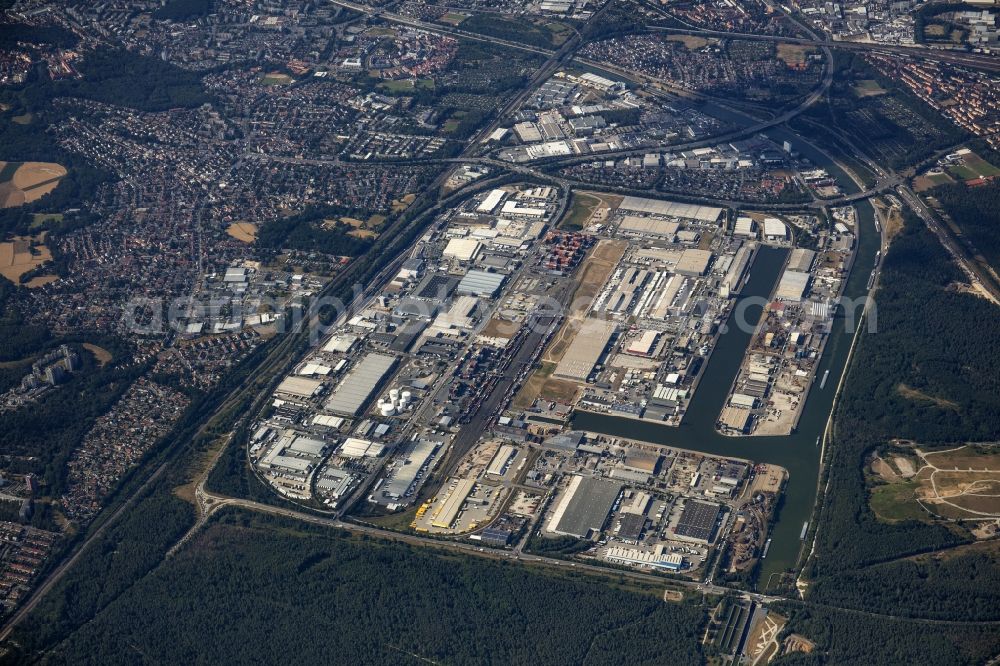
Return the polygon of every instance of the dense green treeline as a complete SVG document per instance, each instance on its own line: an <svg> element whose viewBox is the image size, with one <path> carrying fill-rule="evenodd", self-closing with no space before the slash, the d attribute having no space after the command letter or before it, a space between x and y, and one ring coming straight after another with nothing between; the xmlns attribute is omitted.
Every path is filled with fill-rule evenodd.
<svg viewBox="0 0 1000 666"><path fill-rule="evenodd" d="M0 277L0 362L18 361L45 348L50 343L50 335L47 327L27 324L21 310L14 302L18 287L5 278ZM18 375L23 375L26 370L18 368Z"/></svg>
<svg viewBox="0 0 1000 666"><path fill-rule="evenodd" d="M878 522L868 507L862 468L865 453L895 437L909 438L928 444L966 440L983 440L1000 435L1000 324L992 305L973 296L950 291L946 286L962 277L934 236L912 216L893 243L884 262L880 291L876 294L875 332L862 333L835 416L835 438L830 450L829 471L830 487L825 497L818 543L820 552L812 573L822 575L956 543L960 538L944 527L912 523L890 526ZM948 409L930 401L917 401L899 392L902 384L930 396L957 402L957 409Z"/></svg>
<svg viewBox="0 0 1000 666"><path fill-rule="evenodd" d="M938 186L930 192L941 204L961 230L963 235L985 258L995 270L1000 271L1000 182L994 180L985 185L969 187L962 183L954 183Z"/></svg>
<svg viewBox="0 0 1000 666"><path fill-rule="evenodd" d="M8 455L19 456L13 470L19 473L33 472L41 476L49 496L60 496L64 490L66 465L71 453L80 443L96 419L107 411L125 391L146 369L146 365L126 364L117 360L129 357L114 346L114 340L101 341L110 346L116 360L101 368L89 352L80 352L81 369L73 373L66 383L50 391L32 406L0 414L0 450Z"/></svg>
<svg viewBox="0 0 1000 666"><path fill-rule="evenodd" d="M807 605L789 603L776 605L775 610L787 616L790 620L783 633L798 632L818 644L813 654L794 653L771 662L776 666L828 664L832 665L889 666L925 664L957 666L982 663L996 655L1000 648L1000 633L994 625L967 626L919 623L911 621L876 617L855 612L834 610Z"/></svg>
<svg viewBox="0 0 1000 666"><path fill-rule="evenodd" d="M372 246L372 240L350 236L351 226L340 222L323 224L324 220L337 220L341 217L359 215L364 219L369 213L331 205L315 205L307 208L300 213L292 216L268 221L259 229L256 243L258 247L271 250L290 248L341 256L357 256L366 252Z"/></svg>
<svg viewBox="0 0 1000 666"><path fill-rule="evenodd" d="M863 469L865 454L895 438L911 439L925 446L1000 438L1000 321L995 306L982 299L950 289L951 283L964 279L936 238L913 216L908 214L904 228L892 244L885 259L873 323L877 331L862 333L835 415L835 428L827 465L829 482L820 516L816 557L807 563L804 573L814 581L808 600L916 617L988 619L996 615L998 573L992 557L969 555L943 561L894 561L907 555L949 547L969 539L959 529L913 521L889 525L877 520L869 507Z"/></svg>
<svg viewBox="0 0 1000 666"><path fill-rule="evenodd" d="M78 97L149 112L163 111L179 107L195 107L210 101L198 74L187 71L157 58L138 55L125 50L98 50L87 54L81 67L82 79L66 79L56 82L52 87L56 96Z"/></svg>
<svg viewBox="0 0 1000 666"><path fill-rule="evenodd" d="M847 608L854 608L884 614L896 614L922 618L967 621L1000 620L1000 557L995 553L979 551L937 559L924 557L887 563L820 578L810 590L809 600Z"/></svg>
<svg viewBox="0 0 1000 666"><path fill-rule="evenodd" d="M236 511L224 513L182 550L116 599L46 656L46 663L133 663L136 653L160 663L333 663L368 664L407 663L411 659L456 664L694 664L702 662L698 642L705 615L697 605L664 603L658 596L610 588L595 589L595 581L582 576L558 578L513 565L431 552L424 548L345 536L323 528L285 519L260 517Z"/></svg>
<svg viewBox="0 0 1000 666"><path fill-rule="evenodd" d="M120 522L114 524L93 543L74 564L70 574L65 577L45 596L37 607L17 628L17 642L22 652L7 655L0 663L21 663L25 655L47 650L86 623L162 561L166 550L183 535L193 522L193 507L170 492L162 481L136 503ZM197 592L191 592L192 601L197 598Z"/></svg>
<svg viewBox="0 0 1000 666"><path fill-rule="evenodd" d="M201 17L210 14L214 8L214 4L213 0L168 0L163 6L153 12L153 18L167 20L182 21Z"/></svg>

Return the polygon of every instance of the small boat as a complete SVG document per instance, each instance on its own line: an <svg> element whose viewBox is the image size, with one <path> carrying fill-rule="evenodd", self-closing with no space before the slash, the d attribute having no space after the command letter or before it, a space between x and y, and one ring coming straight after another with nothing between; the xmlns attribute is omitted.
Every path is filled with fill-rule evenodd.
<svg viewBox="0 0 1000 666"><path fill-rule="evenodd" d="M824 388L830 373L829 369L827 370L826 370L822 378L820 386L820 390Z"/></svg>
<svg viewBox="0 0 1000 666"><path fill-rule="evenodd" d="M800 541L804 541L805 539L809 524L810 523L806 520L803 524L800 534Z"/></svg>

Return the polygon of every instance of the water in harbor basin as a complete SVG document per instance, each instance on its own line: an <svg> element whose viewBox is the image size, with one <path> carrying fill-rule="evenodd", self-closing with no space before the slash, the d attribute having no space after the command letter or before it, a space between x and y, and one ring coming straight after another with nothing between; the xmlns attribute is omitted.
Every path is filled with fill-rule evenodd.
<svg viewBox="0 0 1000 666"><path fill-rule="evenodd" d="M773 437L726 437L717 433L714 426L742 360L752 334L732 325L720 338L681 425L676 427L592 413L579 413L572 422L575 428L632 438L714 454L777 464L787 469L789 476L784 499L771 534L772 542L760 571L757 588L765 590L772 575L794 568L803 544L799 539L803 523L810 520L817 492L820 452L816 442L824 431L848 354L854 332L853 327L846 326L842 311L837 318L795 433L789 436ZM875 229L873 208L865 201L858 204L859 230L858 253L844 293L847 298L858 299L866 293L869 274L880 246L880 238ZM751 268L750 279L740 298L769 297L780 273L787 250L763 247ZM783 130L772 130L767 132L775 141L792 141L794 148L836 176L844 189L851 193L857 190L844 173L823 154L805 145L795 135ZM746 321L756 321L760 307L747 310ZM829 374L824 389L818 384L828 369Z"/></svg>

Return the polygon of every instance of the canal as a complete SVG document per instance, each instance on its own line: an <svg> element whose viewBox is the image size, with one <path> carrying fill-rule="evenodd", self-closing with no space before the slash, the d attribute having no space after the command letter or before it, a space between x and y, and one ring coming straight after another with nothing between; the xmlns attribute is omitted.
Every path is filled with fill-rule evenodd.
<svg viewBox="0 0 1000 666"><path fill-rule="evenodd" d="M737 457L780 465L789 472L784 498L771 533L772 542L759 572L758 587L763 592L777 575L794 567L804 544L799 540L803 524L811 519L817 491L820 455L817 439L823 434L853 338L854 330L841 309L835 318L833 329L795 433L778 437L726 437L715 432L715 423L727 397L752 335L752 330L730 325L719 340L682 423L677 427L593 413L578 413L572 423L576 428L694 450L716 455ZM857 204L859 223L858 253L844 293L847 299L860 299L866 293L869 275L880 247L880 236L875 227L873 209L867 200ZM751 269L749 280L739 300L769 298L782 268L788 249L762 247ZM824 154L807 145L797 136L781 128L766 132L776 142L790 141L795 149L836 176L843 189L850 193L858 191L853 181ZM762 306L737 303L734 313L746 307L744 321L757 322ZM830 373L824 388L820 389L820 380L828 369ZM858 319L861 313L860 304L854 313Z"/></svg>

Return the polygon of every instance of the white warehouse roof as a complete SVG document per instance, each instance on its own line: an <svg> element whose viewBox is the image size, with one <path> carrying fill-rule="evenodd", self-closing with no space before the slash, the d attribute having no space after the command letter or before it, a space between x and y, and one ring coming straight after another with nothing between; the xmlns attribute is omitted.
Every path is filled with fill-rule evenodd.
<svg viewBox="0 0 1000 666"><path fill-rule="evenodd" d="M335 413L350 417L356 416L395 365L397 358L393 356L384 354L373 353L368 355L358 362L336 388L325 404L326 409Z"/></svg>

